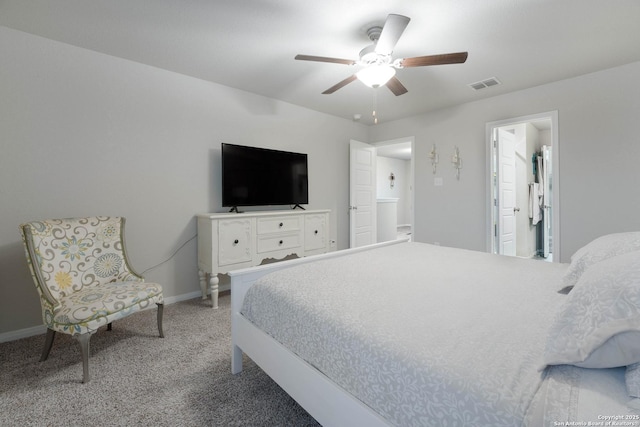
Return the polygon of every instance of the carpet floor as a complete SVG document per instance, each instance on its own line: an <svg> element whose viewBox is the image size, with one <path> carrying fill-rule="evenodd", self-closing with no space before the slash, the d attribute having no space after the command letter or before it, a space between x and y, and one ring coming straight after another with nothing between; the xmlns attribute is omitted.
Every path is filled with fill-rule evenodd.
<svg viewBox="0 0 640 427"><path fill-rule="evenodd" d="M214 310L199 298L168 305L164 309L164 339L157 337L156 309L137 313L114 323L112 332L102 328L91 338L90 383L82 384L82 366L79 344L67 335L58 334L47 361L39 362L45 335L36 336L0 344L0 426L139 426L316 426L320 425L249 359L245 357L243 372L235 376L230 373L230 296L226 295L220 297L220 309Z"/></svg>

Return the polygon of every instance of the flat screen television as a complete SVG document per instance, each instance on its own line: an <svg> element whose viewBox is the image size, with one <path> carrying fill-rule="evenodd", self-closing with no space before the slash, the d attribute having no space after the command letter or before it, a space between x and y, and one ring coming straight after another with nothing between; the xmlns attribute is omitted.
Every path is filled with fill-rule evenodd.
<svg viewBox="0 0 640 427"><path fill-rule="evenodd" d="M222 163L222 206L236 208L242 206L293 205L293 208L303 204L308 204L308 167L306 154L222 143L221 153Z"/></svg>

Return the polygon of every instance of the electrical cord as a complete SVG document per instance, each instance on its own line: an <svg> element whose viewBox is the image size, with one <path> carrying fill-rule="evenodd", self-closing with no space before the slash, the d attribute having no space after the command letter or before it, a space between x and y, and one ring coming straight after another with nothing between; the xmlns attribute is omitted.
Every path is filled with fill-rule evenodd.
<svg viewBox="0 0 640 427"><path fill-rule="evenodd" d="M143 276L148 272L160 266L174 258L181 249L197 237L197 234L187 240L181 245L177 248L171 256L165 260L144 270L141 274Z"/></svg>

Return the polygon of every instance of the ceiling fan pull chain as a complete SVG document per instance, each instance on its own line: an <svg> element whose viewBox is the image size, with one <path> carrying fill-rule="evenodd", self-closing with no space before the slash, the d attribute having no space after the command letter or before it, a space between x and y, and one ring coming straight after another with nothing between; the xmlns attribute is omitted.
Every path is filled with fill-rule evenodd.
<svg viewBox="0 0 640 427"><path fill-rule="evenodd" d="M376 114L377 106L377 87L373 92L373 109L372 113L374 124L376 124L378 123L377 112Z"/></svg>

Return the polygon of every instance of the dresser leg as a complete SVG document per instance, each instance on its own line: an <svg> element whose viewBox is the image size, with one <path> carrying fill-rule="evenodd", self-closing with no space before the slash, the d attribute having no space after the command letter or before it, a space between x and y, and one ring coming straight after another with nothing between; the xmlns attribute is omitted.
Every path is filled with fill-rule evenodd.
<svg viewBox="0 0 640 427"><path fill-rule="evenodd" d="M209 282L210 284L212 303L213 308L216 309L218 308L219 281L218 276L217 274L212 274L211 273Z"/></svg>
<svg viewBox="0 0 640 427"><path fill-rule="evenodd" d="M207 299L207 287L206 274L203 270L199 270L198 272L199 276L199 280L202 294L202 298L203 300Z"/></svg>

